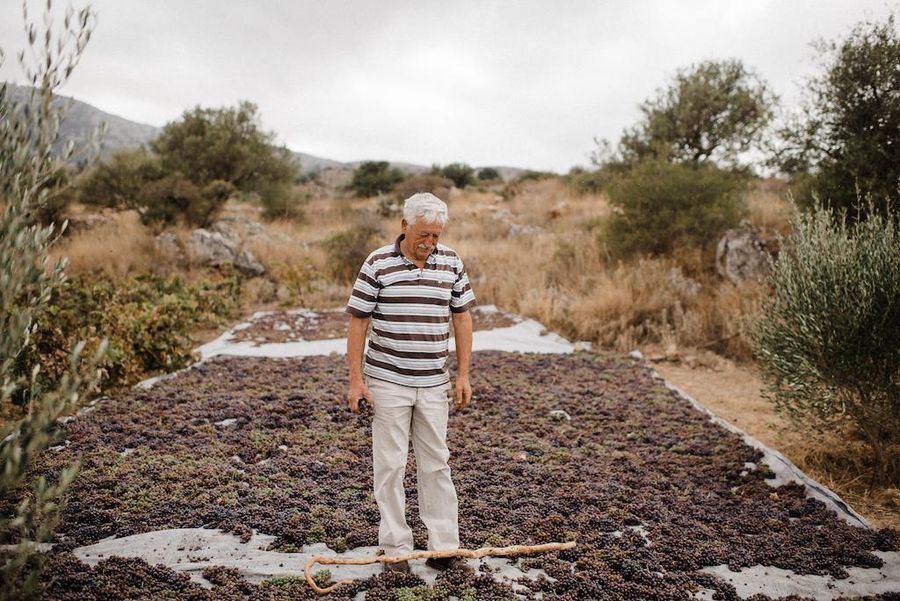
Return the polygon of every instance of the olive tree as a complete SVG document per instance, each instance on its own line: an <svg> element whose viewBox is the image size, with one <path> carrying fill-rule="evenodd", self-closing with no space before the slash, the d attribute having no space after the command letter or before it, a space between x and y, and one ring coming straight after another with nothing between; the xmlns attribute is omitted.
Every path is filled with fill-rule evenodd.
<svg viewBox="0 0 900 601"><path fill-rule="evenodd" d="M792 232L785 241L771 275L772 294L765 300L749 333L755 355L760 359L770 396L776 407L804 424L823 427L849 420L863 436L872 451L874 477L895 486L900 482L900 305L900 232L892 220L874 212L868 220L850 226L845 216L835 223L829 210L818 207L809 212L795 212Z"/></svg>
<svg viewBox="0 0 900 601"><path fill-rule="evenodd" d="M893 14L881 22L864 21L856 25L845 39L816 43L822 63L822 72L807 82L802 108L779 128L780 145L775 150L775 163L784 171L798 176L794 193L801 206L812 207L818 199L831 207L836 218L848 209L862 209L848 213L851 218L865 217L870 206L881 213L900 202L900 39ZM857 207L857 195L867 197L870 202Z"/></svg>
<svg viewBox="0 0 900 601"><path fill-rule="evenodd" d="M772 108L776 100L765 82L736 59L720 61L705 61L679 71L668 85L640 105L641 119L636 125L623 133L618 146L618 152L624 162L633 163L645 158L660 158L673 162L699 162L712 161L723 167L738 167L742 154L759 146L765 128L772 116Z"/></svg>
<svg viewBox="0 0 900 601"><path fill-rule="evenodd" d="M82 344L76 345L71 354L71 370L52 386L38 386L39 364L22 366L21 357L36 329L36 318L49 301L52 290L65 282L64 261L48 266L48 249L65 226L39 224L33 219L46 200L60 166L73 151L71 144L59 156L53 152L63 108L54 102L54 93L68 78L78 62L92 33L95 15L88 7L75 13L71 8L64 14L62 28L57 30L49 2L41 30L33 24L23 6L28 44L33 66L22 51L18 58L32 87L25 102L11 102L8 86L0 85L0 193L3 202L0 217L0 386L0 406L15 415L15 402L23 404L19 417L0 429L0 499L20 498L13 515L0 515L0 541L15 546L0 553L0 598L11 599L39 596L41 556L35 552L34 543L47 540L59 519L64 492L75 476L75 465L62 471L51 485L42 475L33 480L30 492L22 491L29 477L28 467L36 455L56 440L58 433L57 418L98 381L93 369L100 357L95 357L85 366L81 364Z"/></svg>

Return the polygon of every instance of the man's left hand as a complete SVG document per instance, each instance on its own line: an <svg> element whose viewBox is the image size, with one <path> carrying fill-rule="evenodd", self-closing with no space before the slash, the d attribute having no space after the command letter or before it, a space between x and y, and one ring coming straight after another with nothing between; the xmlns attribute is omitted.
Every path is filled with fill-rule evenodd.
<svg viewBox="0 0 900 601"><path fill-rule="evenodd" d="M456 410L459 411L466 407L470 403L472 396L472 390L469 381L468 376L458 376L456 380L454 393Z"/></svg>

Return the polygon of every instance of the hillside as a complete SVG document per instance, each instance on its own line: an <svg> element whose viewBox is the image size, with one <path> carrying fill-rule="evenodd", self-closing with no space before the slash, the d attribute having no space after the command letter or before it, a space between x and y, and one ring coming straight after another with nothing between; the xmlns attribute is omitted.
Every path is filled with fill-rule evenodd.
<svg viewBox="0 0 900 601"><path fill-rule="evenodd" d="M100 160L106 159L115 151L147 144L160 133L161 128L151 125L132 121L104 111L88 103L66 96L57 96L56 104L70 103L69 109L62 123L57 150L62 148L70 141L74 141L77 147L84 147L93 131L102 124L106 123L106 129L100 143ZM291 150L294 158L301 164L301 174L316 173L327 170L352 172L363 160L344 162L317 156L308 153ZM395 161L392 165L407 174L427 171L430 166ZM25 101L29 92L29 87L10 84L12 98L16 103ZM494 166L501 174L504 179L512 179L526 170L512 167ZM82 160L84 155L75 156L75 161Z"/></svg>

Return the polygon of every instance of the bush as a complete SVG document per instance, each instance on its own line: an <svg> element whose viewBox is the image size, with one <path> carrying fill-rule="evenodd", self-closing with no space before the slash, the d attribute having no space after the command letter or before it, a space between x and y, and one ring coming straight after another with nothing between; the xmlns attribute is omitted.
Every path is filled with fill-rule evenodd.
<svg viewBox="0 0 900 601"><path fill-rule="evenodd" d="M374 248L374 241L381 233L380 228L377 224L370 221L364 221L331 237L324 242L324 246L327 256L326 262L328 271L333 277L342 282L347 283L355 280L363 263Z"/></svg>
<svg viewBox="0 0 900 601"><path fill-rule="evenodd" d="M263 208L263 217L268 220L279 219L287 219L300 223L305 220L304 203L309 199L309 195L296 191L291 187L284 185L277 185L266 191L261 197L261 201Z"/></svg>
<svg viewBox="0 0 900 601"><path fill-rule="evenodd" d="M220 180L211 181L202 189L179 173L175 173L144 185L138 196L139 210L142 222L146 224L157 224L170 225L182 218L186 224L199 227L210 225L234 190L234 186L228 182Z"/></svg>
<svg viewBox="0 0 900 601"><path fill-rule="evenodd" d="M239 301L240 285L236 275L227 276L217 283L202 281L189 286L178 276L165 278L150 273L122 279L106 276L78 276L68 281L65 286L55 291L38 322L38 329L21 357L27 369L41 361L39 387L57 380L68 370L67 348L76 340L84 340L88 351L99 347L102 335L108 339L108 353L100 365L104 371L104 377L100 384L102 390L133 384L156 373L177 370L193 361L191 333L197 327L219 325L232 314Z"/></svg>
<svg viewBox="0 0 900 601"><path fill-rule="evenodd" d="M114 152L110 158L84 173L74 184L77 196L81 202L87 205L95 205L119 209L124 208L133 208L137 205L140 191L149 182L161 179L165 175L159 158L142 148Z"/></svg>
<svg viewBox="0 0 900 601"><path fill-rule="evenodd" d="M483 181L487 181L500 180L501 178L500 172L496 168L490 167L486 167L479 170L477 174L478 180Z"/></svg>
<svg viewBox="0 0 900 601"><path fill-rule="evenodd" d="M237 107L213 109L197 107L184 113L181 120L167 124L160 135L150 146L160 157L164 170L170 174L180 172L201 188L216 180L229 182L242 192L256 192L263 196L275 184L292 185L298 176L298 168L287 148L274 146L275 135L262 131L257 106L244 100Z"/></svg>
<svg viewBox="0 0 900 601"><path fill-rule="evenodd" d="M772 294L764 302L750 332L754 352L761 362L769 394L777 409L806 425L824 428L849 419L872 449L873 477L895 486L900 482L900 312L900 233L892 221L875 213L866 221L850 227L845 219L835 223L828 209L818 208L809 214L795 212L792 232L787 238L771 276Z"/></svg>
<svg viewBox="0 0 900 601"><path fill-rule="evenodd" d="M358 197L371 197L383 193L390 192L397 183L403 180L403 175L397 168L391 168L389 163L385 161L367 161L360 164L356 169L351 180L350 187Z"/></svg>
<svg viewBox="0 0 900 601"><path fill-rule="evenodd" d="M725 230L736 226L747 211L742 193L745 181L733 173L721 170L711 164L671 163L657 159L648 159L639 163L633 168L611 180L608 190L612 214L607 222L606 239L610 253L621 257L639 253L664 254L680 246L706 246L717 242L718 238Z"/></svg>
<svg viewBox="0 0 900 601"><path fill-rule="evenodd" d="M452 181L456 187L462 189L475 182L474 173L474 169L467 164L463 163L452 163L440 169L440 175Z"/></svg>
<svg viewBox="0 0 900 601"><path fill-rule="evenodd" d="M787 173L809 173L803 184L794 190L798 203L807 208L815 206L819 199L831 207L836 218L845 213L852 219L858 216L850 209L860 209L859 217L865 217L870 206L883 213L900 202L900 66L900 39L893 14L881 23L864 22L857 25L846 39L840 42L818 43L826 71L809 82L801 118L783 127L780 132L784 147L778 151L775 162ZM861 207L857 202L858 193L870 200Z"/></svg>

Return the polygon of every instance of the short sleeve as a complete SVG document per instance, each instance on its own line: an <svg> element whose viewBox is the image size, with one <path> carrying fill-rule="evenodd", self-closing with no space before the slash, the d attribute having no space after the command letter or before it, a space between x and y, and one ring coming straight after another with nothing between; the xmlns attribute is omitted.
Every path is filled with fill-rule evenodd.
<svg viewBox="0 0 900 601"><path fill-rule="evenodd" d="M375 307L377 300L380 287L377 281L377 275L372 263L368 258L361 267L346 307L346 312L357 317L364 318L370 317Z"/></svg>
<svg viewBox="0 0 900 601"><path fill-rule="evenodd" d="M458 258L457 274L457 278L453 286L451 295L450 310L455 313L461 313L470 309L476 305L476 299L473 291L471 287L468 275L462 260Z"/></svg>

